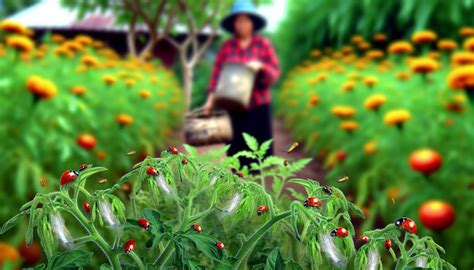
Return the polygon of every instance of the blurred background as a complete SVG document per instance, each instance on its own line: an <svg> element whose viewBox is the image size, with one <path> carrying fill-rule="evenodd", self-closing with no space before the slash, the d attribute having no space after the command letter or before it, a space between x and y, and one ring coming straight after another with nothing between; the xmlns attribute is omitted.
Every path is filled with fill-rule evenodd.
<svg viewBox="0 0 474 270"><path fill-rule="evenodd" d="M430 235L447 250L446 259L460 269L473 269L474 244L474 0L440 0L266 0L255 2L270 24L263 34L275 44L283 73L278 85L273 89L275 118L283 124L289 136L323 167L325 178L319 180L342 188L354 202L364 209L367 219L357 221L360 232L387 224L401 216L410 216L418 223L420 235ZM86 0L0 0L0 220L2 224L36 193L59 189L58 178L65 168L78 168L83 163L108 167L106 178L116 179L147 155L154 155L169 145L184 143L181 134L184 114L203 104L215 54L221 42L229 37L217 27L220 20L229 10L232 1L209 0L205 9L196 1L186 1L187 9L175 1L137 1L131 6L129 1ZM5 259L23 260L25 265L34 265L43 258L39 242L27 249L22 243L27 220L18 228L0 237L0 263ZM192 31L185 15L192 14L199 31ZM350 176L347 182L336 181L344 176Z"/></svg>

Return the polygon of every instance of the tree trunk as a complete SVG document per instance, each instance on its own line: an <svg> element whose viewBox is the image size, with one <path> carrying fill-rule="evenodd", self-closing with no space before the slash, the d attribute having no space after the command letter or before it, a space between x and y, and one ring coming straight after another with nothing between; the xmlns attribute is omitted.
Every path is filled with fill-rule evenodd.
<svg viewBox="0 0 474 270"><path fill-rule="evenodd" d="M192 100L193 80L194 71L193 69L194 67L185 63L181 63L183 71L182 72L182 76L184 86L184 90L186 106L186 112L189 112L191 109Z"/></svg>
<svg viewBox="0 0 474 270"><path fill-rule="evenodd" d="M137 15L133 14L130 22L127 34L127 40L128 52L131 56L135 57L137 54L135 42L135 30L136 20L136 16Z"/></svg>

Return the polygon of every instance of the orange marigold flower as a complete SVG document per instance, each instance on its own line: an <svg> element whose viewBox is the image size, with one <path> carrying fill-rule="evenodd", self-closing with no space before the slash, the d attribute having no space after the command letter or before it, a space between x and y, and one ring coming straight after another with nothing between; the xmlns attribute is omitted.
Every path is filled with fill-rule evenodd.
<svg viewBox="0 0 474 270"><path fill-rule="evenodd" d="M462 27L459 31L459 33L461 37L465 37L474 36L474 27Z"/></svg>
<svg viewBox="0 0 474 270"><path fill-rule="evenodd" d="M468 51L474 52L474 37L473 37L466 39L464 43L464 48L467 52Z"/></svg>
<svg viewBox="0 0 474 270"><path fill-rule="evenodd" d="M349 106L337 105L339 106L334 106L331 111L333 115L334 115L341 118L345 118L352 117L354 114L355 116L356 111L353 107Z"/></svg>
<svg viewBox="0 0 474 270"><path fill-rule="evenodd" d="M364 146L364 152L369 155L372 155L376 153L377 149L377 145L375 141L371 141L367 142Z"/></svg>
<svg viewBox="0 0 474 270"><path fill-rule="evenodd" d="M367 50L366 57L367 57L374 60L383 58L384 56L384 52L380 50L369 50L368 52Z"/></svg>
<svg viewBox="0 0 474 270"><path fill-rule="evenodd" d="M13 33L21 35L28 35L29 33L29 31L26 26L18 22L17 22L10 20L4 20L0 22L0 30L4 31L5 32Z"/></svg>
<svg viewBox="0 0 474 270"><path fill-rule="evenodd" d="M6 44L10 47L20 51L24 53L30 52L34 47L34 45L33 41L29 38L24 36L16 35L11 35L13 36L8 36L6 40Z"/></svg>
<svg viewBox="0 0 474 270"><path fill-rule="evenodd" d="M320 102L320 98L316 95L314 94L310 96L309 104L312 106L315 106L319 104Z"/></svg>
<svg viewBox="0 0 474 270"><path fill-rule="evenodd" d="M143 89L143 91L142 89L139 93L140 97L144 98L142 99L147 99L151 97L151 92L148 90Z"/></svg>
<svg viewBox="0 0 474 270"><path fill-rule="evenodd" d="M83 46L87 46L92 44L93 43L93 39L89 36L85 35L79 35L74 38L75 41Z"/></svg>
<svg viewBox="0 0 474 270"><path fill-rule="evenodd" d="M411 76L411 74L407 72L399 72L396 74L396 78L400 80L408 80Z"/></svg>
<svg viewBox="0 0 474 270"><path fill-rule="evenodd" d="M26 81L26 87L36 98L49 99L53 98L57 93L57 88L55 84L50 80L48 80L36 75L31 75Z"/></svg>
<svg viewBox="0 0 474 270"><path fill-rule="evenodd" d="M310 54L312 57L316 57L321 55L321 51L317 49L313 49Z"/></svg>
<svg viewBox="0 0 474 270"><path fill-rule="evenodd" d="M321 73L316 76L318 77L316 77L318 81L323 81L327 79L328 75L325 73Z"/></svg>
<svg viewBox="0 0 474 270"><path fill-rule="evenodd" d="M456 49L457 47L457 42L451 39L441 39L437 44L438 49L444 51L452 51Z"/></svg>
<svg viewBox="0 0 474 270"><path fill-rule="evenodd" d="M425 43L429 43L433 42L437 39L437 35L435 32L427 30L423 31L421 31L417 32L412 35L412 40L413 42L418 44Z"/></svg>
<svg viewBox="0 0 474 270"><path fill-rule="evenodd" d="M388 125L395 125L399 126L403 124L411 118L411 115L409 111L403 109L399 109L397 110L392 110L386 113L384 117L384 122Z"/></svg>
<svg viewBox="0 0 474 270"><path fill-rule="evenodd" d="M342 121L340 125L340 128L345 131L350 132L348 133L355 131L358 127L358 123L355 121L349 120L345 120L347 121Z"/></svg>
<svg viewBox="0 0 474 270"><path fill-rule="evenodd" d="M345 55L349 54L353 52L353 50L351 46L343 46L341 50L344 55Z"/></svg>
<svg viewBox="0 0 474 270"><path fill-rule="evenodd" d="M365 84L370 87L374 86L378 81L378 79L374 76L369 76L365 78L364 81Z"/></svg>
<svg viewBox="0 0 474 270"><path fill-rule="evenodd" d="M356 84L356 82L354 81L349 81L343 84L343 89L345 92L349 92L349 91L353 90Z"/></svg>
<svg viewBox="0 0 474 270"><path fill-rule="evenodd" d="M355 35L351 37L351 43L358 44L362 42L364 42L364 38L360 35Z"/></svg>
<svg viewBox="0 0 474 270"><path fill-rule="evenodd" d="M106 45L101 41L93 41L93 42L92 46L96 49L99 49L104 47Z"/></svg>
<svg viewBox="0 0 474 270"><path fill-rule="evenodd" d="M94 57L89 55L86 55L81 58L81 62L86 66L90 67L94 67L98 65L98 61L97 58Z"/></svg>
<svg viewBox="0 0 474 270"><path fill-rule="evenodd" d="M450 73L447 80L448 82L448 86L453 89L469 89L474 90L474 65L464 65L466 66L461 66L457 68L450 72Z"/></svg>
<svg viewBox="0 0 474 270"><path fill-rule="evenodd" d="M76 85L78 86L73 86L70 88L70 92L78 96L81 96L85 94L86 90L86 88L85 87L81 85Z"/></svg>
<svg viewBox="0 0 474 270"><path fill-rule="evenodd" d="M430 58L419 58L411 61L410 64L411 70L416 73L430 73L438 69L440 64L436 61Z"/></svg>
<svg viewBox="0 0 474 270"><path fill-rule="evenodd" d="M72 52L79 52L83 50L83 48L82 44L74 41L67 41L62 44L62 46L63 46L68 50Z"/></svg>
<svg viewBox="0 0 474 270"><path fill-rule="evenodd" d="M359 50L363 51L367 50L371 48L371 44L367 42L362 42L358 44L358 46Z"/></svg>
<svg viewBox="0 0 474 270"><path fill-rule="evenodd" d="M370 110L378 110L386 101L386 96L381 94L375 94L370 96L365 100L364 105L364 107Z"/></svg>
<svg viewBox="0 0 474 270"><path fill-rule="evenodd" d="M452 55L451 60L452 64L457 65L463 65L474 64L474 53L470 52L457 52Z"/></svg>
<svg viewBox="0 0 474 270"><path fill-rule="evenodd" d="M126 79L125 78L125 83L127 87L133 87L136 83L137 82L133 79L130 78Z"/></svg>
<svg viewBox="0 0 474 270"><path fill-rule="evenodd" d="M52 34L51 40L55 43L59 44L64 42L66 40L64 36L58 34L54 34L53 36Z"/></svg>
<svg viewBox="0 0 474 270"><path fill-rule="evenodd" d="M116 78L114 76L110 75L104 75L102 78L103 81L108 85L112 85L116 82Z"/></svg>
<svg viewBox="0 0 474 270"><path fill-rule="evenodd" d="M116 120L119 124L123 126L130 125L133 121L133 117L127 114L119 114L116 119Z"/></svg>
<svg viewBox="0 0 474 270"><path fill-rule="evenodd" d="M374 35L373 40L373 41L378 42L385 42L387 39L385 34L381 33L378 33Z"/></svg>
<svg viewBox="0 0 474 270"><path fill-rule="evenodd" d="M388 49L389 53L394 54L405 54L413 52L413 47L409 42L405 41L396 41L392 43L391 43Z"/></svg>

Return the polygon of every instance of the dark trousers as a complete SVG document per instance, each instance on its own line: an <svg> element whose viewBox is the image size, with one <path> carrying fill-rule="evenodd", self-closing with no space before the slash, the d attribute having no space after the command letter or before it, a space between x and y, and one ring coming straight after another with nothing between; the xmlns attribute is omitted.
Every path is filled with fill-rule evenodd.
<svg viewBox="0 0 474 270"><path fill-rule="evenodd" d="M271 104L265 104L256 107L248 111L238 112L229 112L233 130L233 138L230 147L227 152L227 155L230 156L242 150L250 150L246 144L242 134L243 131L255 137L260 144L267 140L272 138L272 121L271 112L272 114ZM240 157L239 159L242 167L256 161L245 157ZM273 142L265 156L273 155Z"/></svg>

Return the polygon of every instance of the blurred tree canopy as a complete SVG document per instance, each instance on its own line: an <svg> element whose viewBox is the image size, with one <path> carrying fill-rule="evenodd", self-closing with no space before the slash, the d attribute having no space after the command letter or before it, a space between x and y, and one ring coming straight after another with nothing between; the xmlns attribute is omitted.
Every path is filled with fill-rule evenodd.
<svg viewBox="0 0 474 270"><path fill-rule="evenodd" d="M292 67L308 57L312 48L338 47L349 41L350 37L355 34L359 34L371 41L373 35L380 32L385 33L390 40L408 38L416 30L430 29L445 37L458 37L458 31L462 26L474 26L474 0L337 0L290 0L288 4L288 11L285 18L281 23L275 35L275 39L284 70L287 71Z"/></svg>
<svg viewBox="0 0 474 270"><path fill-rule="evenodd" d="M40 1L38 0L0 0L0 19L2 19L11 15L25 8Z"/></svg>

